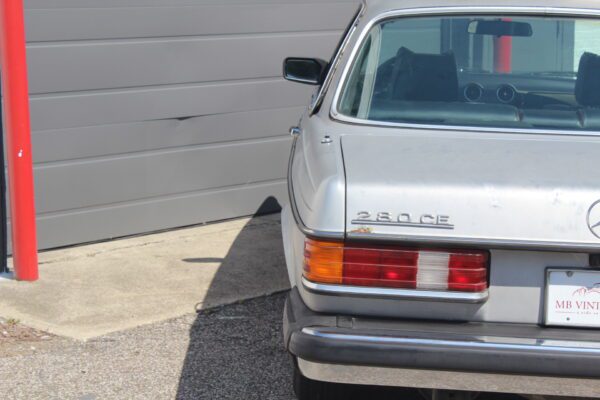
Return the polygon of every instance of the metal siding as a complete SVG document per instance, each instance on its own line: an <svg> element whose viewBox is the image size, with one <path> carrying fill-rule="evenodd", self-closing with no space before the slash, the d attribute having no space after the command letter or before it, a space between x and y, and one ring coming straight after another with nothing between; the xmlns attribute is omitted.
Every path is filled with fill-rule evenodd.
<svg viewBox="0 0 600 400"><path fill-rule="evenodd" d="M193 1L187 6L175 6L174 2L169 2L167 6L157 7L147 7L137 6L132 2L120 2L121 6L108 6L106 2L98 1L104 8L84 8L82 2L75 8L50 8L46 0L42 0L43 4L42 8L29 10L25 19L28 25L28 40L32 42L144 38L242 34L296 32L305 32L337 29L345 25L349 17L348 8L348 1L328 1L318 2L298 1L294 3L280 1L268 4L257 4L262 2L249 0L237 5L224 4L200 5L201 1Z"/></svg>
<svg viewBox="0 0 600 400"><path fill-rule="evenodd" d="M175 38L105 41L98 43L31 44L27 53L31 64L30 92L34 94L137 87L234 80L243 80L278 76L281 71L281 57L285 54L295 54L299 56L322 55L331 51L331 44L337 40L339 33L335 31L314 33L269 34L191 38Z"/></svg>
<svg viewBox="0 0 600 400"><path fill-rule="evenodd" d="M303 0L118 0L30 0L26 2L26 14L36 188L40 248L49 248L201 223L252 214L271 195L284 204L286 197L285 173L290 143L286 130L298 120L314 88L287 83L280 78L282 60L290 55L330 57L339 36L355 9L356 0L307 1Z"/></svg>

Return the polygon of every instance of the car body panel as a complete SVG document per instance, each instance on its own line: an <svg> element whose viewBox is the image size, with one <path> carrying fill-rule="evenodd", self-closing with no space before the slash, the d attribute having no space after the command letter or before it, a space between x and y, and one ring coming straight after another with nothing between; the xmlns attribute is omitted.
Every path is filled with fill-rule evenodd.
<svg viewBox="0 0 600 400"><path fill-rule="evenodd" d="M346 228L350 238L353 233L369 232L373 235L395 235L410 240L413 235L419 237L427 236L432 241L443 239L460 239L474 243L493 241L497 245L520 242L546 244L556 250L563 248L571 249L579 247L600 251L600 238L594 235L588 225L588 210L600 197L600 183L596 169L596 154L600 154L600 138L555 137L550 139L540 137L505 135L428 135L423 132L404 134L398 133L381 135L348 135L341 139L347 175L347 207Z"/></svg>
<svg viewBox="0 0 600 400"><path fill-rule="evenodd" d="M334 236L343 237L343 230L345 214L344 206L345 192L345 176L339 139L336 138L336 146L331 138L332 142L322 143L328 135L325 125L321 119L315 116L309 120L303 119L303 131L322 132L321 134L301 135L295 141L290 162L289 182L290 194L295 202L291 205L296 209L297 215L304 226L309 227L312 231L319 232L320 236Z"/></svg>

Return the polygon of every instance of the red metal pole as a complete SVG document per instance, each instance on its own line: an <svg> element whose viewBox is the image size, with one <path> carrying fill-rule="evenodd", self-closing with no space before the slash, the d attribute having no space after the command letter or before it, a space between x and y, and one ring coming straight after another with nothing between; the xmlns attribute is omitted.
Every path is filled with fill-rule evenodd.
<svg viewBox="0 0 600 400"><path fill-rule="evenodd" d="M501 37L495 38L495 52L494 56L495 64L495 72L500 73L510 73L512 70L512 37L508 36L503 36Z"/></svg>
<svg viewBox="0 0 600 400"><path fill-rule="evenodd" d="M495 73L512 73L512 56L513 40L511 36L503 36L494 38L494 55ZM507 18L502 21L511 21L511 19Z"/></svg>
<svg viewBox="0 0 600 400"><path fill-rule="evenodd" d="M33 173L31 147L30 122L24 22L23 0L0 0L0 61L4 99L4 120L8 167L8 187L10 195L13 258L16 280L33 281L38 280L38 266Z"/></svg>

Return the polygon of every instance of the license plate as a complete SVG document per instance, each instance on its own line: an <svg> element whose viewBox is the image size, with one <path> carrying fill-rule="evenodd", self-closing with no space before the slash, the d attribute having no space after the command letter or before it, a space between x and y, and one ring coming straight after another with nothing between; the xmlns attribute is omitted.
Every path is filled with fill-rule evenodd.
<svg viewBox="0 0 600 400"><path fill-rule="evenodd" d="M556 326L600 328L600 271L573 269L547 269L546 290L545 319L546 325Z"/></svg>

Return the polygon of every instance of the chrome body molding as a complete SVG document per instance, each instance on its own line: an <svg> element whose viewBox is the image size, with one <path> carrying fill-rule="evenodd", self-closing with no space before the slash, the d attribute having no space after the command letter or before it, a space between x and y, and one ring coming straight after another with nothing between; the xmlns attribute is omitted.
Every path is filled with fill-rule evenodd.
<svg viewBox="0 0 600 400"><path fill-rule="evenodd" d="M294 220L295 220L296 224L302 233L308 236L328 239L343 240L345 236L344 232L333 232L317 230L312 229L306 226L302 220L297 207L294 192L291 173L293 165L294 156L296 149L297 141L300 136L295 136L292 145L290 158L288 166L288 173L287 177L288 185L288 194L290 202L290 206Z"/></svg>
<svg viewBox="0 0 600 400"><path fill-rule="evenodd" d="M351 38L353 35L358 25L360 19L364 13L366 7L364 2L361 2L360 7L353 22L349 29L347 34L340 46L337 52L332 59L332 63L329 67L329 70L325 78L323 83L311 102L309 109L309 114L312 115L318 110L323 101L325 96L327 93L335 75L341 59L347 48Z"/></svg>
<svg viewBox="0 0 600 400"><path fill-rule="evenodd" d="M331 332L325 329L307 327L302 329L302 333L311 336L334 340L339 340L357 342L390 344L407 345L415 345L438 348L440 347L449 348L457 348L489 350L522 351L530 352L547 353L565 352L572 354L589 355L600 356L600 343L596 342L581 342L566 340L553 340L549 341L541 340L532 341L531 339L508 338L509 340L499 337L487 337L475 338L478 340L458 340L388 336L382 336Z"/></svg>
<svg viewBox="0 0 600 400"><path fill-rule="evenodd" d="M469 293L446 291L448 292L422 290L364 287L326 284L315 283L302 277L302 284L308 291L320 294L344 296L369 297L378 298L393 298L407 300L434 301L461 303L480 303L484 302L488 299L489 295L488 291L477 293Z"/></svg>
<svg viewBox="0 0 600 400"><path fill-rule="evenodd" d="M413 8L394 10L382 13L369 21L362 30L349 56L336 88L329 113L331 119L341 122L364 126L385 127L472 132L486 132L551 135L590 136L600 136L600 131L588 131L582 132L576 131L540 129L521 129L494 127L440 125L387 122L361 119L344 115L339 112L338 107L341 98L341 94L346 84L350 72L358 53L372 28L379 23L387 19L412 16L463 15L481 15L499 13L504 13L508 15L540 15L563 16L600 17L600 10L562 7L500 6L449 6L445 7L435 7Z"/></svg>

